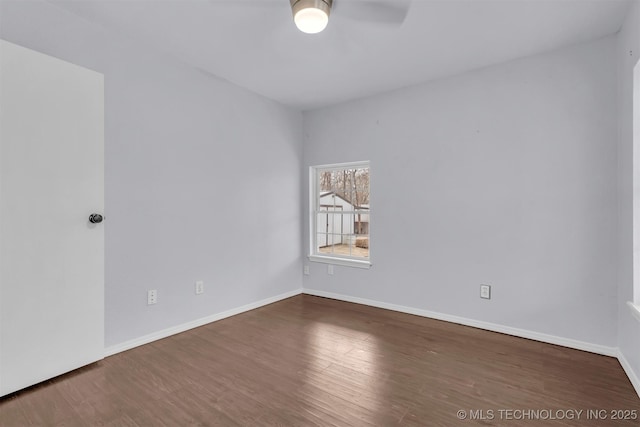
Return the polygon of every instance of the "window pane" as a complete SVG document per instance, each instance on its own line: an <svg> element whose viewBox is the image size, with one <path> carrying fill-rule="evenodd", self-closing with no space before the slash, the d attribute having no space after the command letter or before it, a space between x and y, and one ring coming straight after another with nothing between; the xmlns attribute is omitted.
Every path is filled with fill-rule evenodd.
<svg viewBox="0 0 640 427"><path fill-rule="evenodd" d="M354 256L369 258L369 235L358 235L355 239L355 247L353 251Z"/></svg>
<svg viewBox="0 0 640 427"><path fill-rule="evenodd" d="M330 252L331 248L329 245L329 239L327 234L325 233L317 233L316 242L317 249L321 252L327 252L328 247Z"/></svg>
<svg viewBox="0 0 640 427"><path fill-rule="evenodd" d="M354 227L353 218L353 214L336 214L335 217L335 233L339 233L343 235L348 234L353 234L353 225Z"/></svg>
<svg viewBox="0 0 640 427"><path fill-rule="evenodd" d="M342 229L341 214L328 213L328 223L329 233L336 234L342 234ZM333 244L340 243L340 236L334 236Z"/></svg>
<svg viewBox="0 0 640 427"><path fill-rule="evenodd" d="M357 235L369 235L369 211L364 209L357 209L354 218L354 233Z"/></svg>
<svg viewBox="0 0 640 427"><path fill-rule="evenodd" d="M344 244L338 246L334 246L334 252L341 255L359 258L369 258L368 237L369 236L346 235L343 238Z"/></svg>
<svg viewBox="0 0 640 427"><path fill-rule="evenodd" d="M332 171L331 174L332 178L331 189L333 191L337 191L341 189L342 187L342 176L341 172L337 171Z"/></svg>
<svg viewBox="0 0 640 427"><path fill-rule="evenodd" d="M312 228L312 232L315 239L315 252L337 257L362 258L369 258L369 227L370 209L369 167L362 167L360 163L352 166L320 167L316 170L316 192L312 195L317 211L315 215L315 224Z"/></svg>
<svg viewBox="0 0 640 427"><path fill-rule="evenodd" d="M317 230L315 230L319 233L324 233L329 232L328 225L328 214L325 212L321 212L316 215L316 226Z"/></svg>

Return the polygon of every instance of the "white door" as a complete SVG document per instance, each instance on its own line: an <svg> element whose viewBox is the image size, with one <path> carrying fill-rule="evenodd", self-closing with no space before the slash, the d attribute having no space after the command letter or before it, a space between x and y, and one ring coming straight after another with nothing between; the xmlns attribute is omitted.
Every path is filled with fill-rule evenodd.
<svg viewBox="0 0 640 427"><path fill-rule="evenodd" d="M4 395L103 358L104 342L104 223L92 224L87 220L92 213L102 214L104 205L104 149L104 86L102 74L0 40L0 395Z"/></svg>

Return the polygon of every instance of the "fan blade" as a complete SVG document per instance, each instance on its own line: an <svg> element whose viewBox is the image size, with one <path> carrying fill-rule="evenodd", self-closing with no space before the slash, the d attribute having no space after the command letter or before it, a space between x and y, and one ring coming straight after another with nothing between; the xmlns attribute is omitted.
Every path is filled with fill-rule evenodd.
<svg viewBox="0 0 640 427"><path fill-rule="evenodd" d="M408 13L411 4L411 0L389 0L387 1L375 0L353 1L341 0L334 0L332 13L340 14L347 17L360 21L384 24L395 25L399 26L403 23Z"/></svg>

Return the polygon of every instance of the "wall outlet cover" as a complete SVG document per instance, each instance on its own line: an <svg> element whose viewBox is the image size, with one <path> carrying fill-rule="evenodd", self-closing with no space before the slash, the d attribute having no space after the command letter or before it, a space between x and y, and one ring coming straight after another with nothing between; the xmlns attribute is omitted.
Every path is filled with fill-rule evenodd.
<svg viewBox="0 0 640 427"><path fill-rule="evenodd" d="M148 290L147 299L147 303L148 305L152 305L157 303L157 290Z"/></svg>
<svg viewBox="0 0 640 427"><path fill-rule="evenodd" d="M489 285L480 285L480 297L484 299L491 299L491 286Z"/></svg>

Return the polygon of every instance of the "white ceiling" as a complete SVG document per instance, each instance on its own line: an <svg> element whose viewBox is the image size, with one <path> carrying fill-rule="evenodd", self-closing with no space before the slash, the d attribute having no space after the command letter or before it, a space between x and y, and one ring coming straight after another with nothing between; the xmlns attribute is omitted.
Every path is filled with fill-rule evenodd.
<svg viewBox="0 0 640 427"><path fill-rule="evenodd" d="M617 33L632 0L413 0L405 21L401 26L390 26L357 21L340 13L340 3L352 3L365 0L334 0L334 8L327 30L314 36L297 31L292 19L289 0L50 0L56 4L84 18L127 35L168 53L193 66L286 105L306 110L407 86L433 79ZM385 0L392 4L401 0Z"/></svg>

